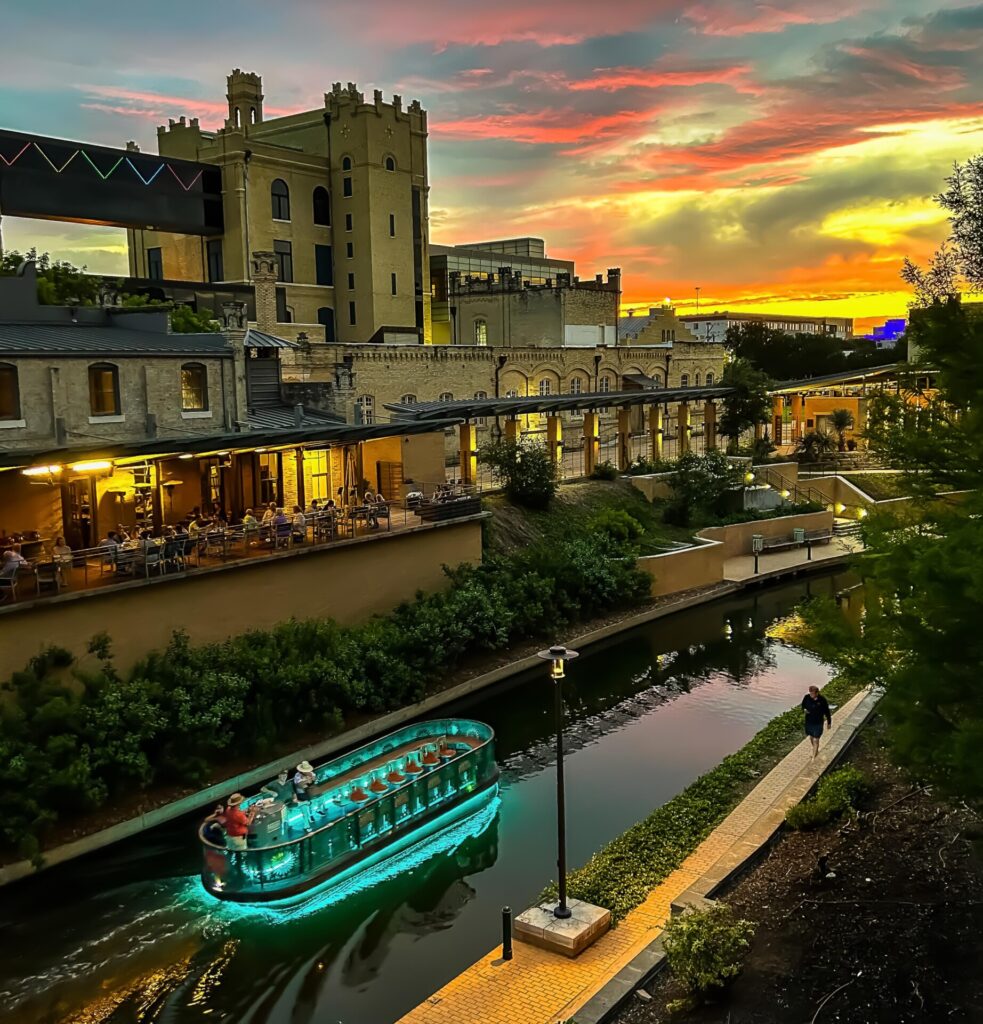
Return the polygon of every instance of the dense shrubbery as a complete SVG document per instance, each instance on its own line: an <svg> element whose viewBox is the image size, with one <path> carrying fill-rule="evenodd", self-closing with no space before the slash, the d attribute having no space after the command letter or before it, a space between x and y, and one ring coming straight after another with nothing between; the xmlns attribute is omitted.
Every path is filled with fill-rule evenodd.
<svg viewBox="0 0 983 1024"><path fill-rule="evenodd" d="M611 481L617 479L620 474L618 469L609 459L596 465L590 476L591 479L598 480L606 480Z"/></svg>
<svg viewBox="0 0 983 1024"><path fill-rule="evenodd" d="M42 833L53 821L87 812L153 785L202 783L213 768L231 759L259 757L312 730L337 731L352 714L385 712L419 700L431 682L474 652L496 650L529 636L555 637L558 628L632 603L648 595L649 577L637 570L614 530L601 527L561 544L524 551L523 556L448 570L452 584L444 592L419 596L388 616L346 629L329 620L287 621L270 630L249 632L223 643L192 646L184 634L175 634L166 650L150 654L123 679L112 666L107 636L95 637L90 650L102 661L98 672L68 672L73 659L68 652L52 649L36 658L4 686L12 692L0 704L0 845L37 858Z"/></svg>
<svg viewBox="0 0 983 1024"><path fill-rule="evenodd" d="M510 501L529 509L545 509L549 507L559 485L559 478L557 466L551 457L547 445L526 439L521 441L507 440L486 443L479 448L477 455L478 461L489 468L501 482Z"/></svg>
<svg viewBox="0 0 983 1024"><path fill-rule="evenodd" d="M568 875L569 896L609 909L616 922L642 902L650 890L667 878L737 804L752 781L779 761L802 734L802 711L797 706L772 720L746 744L653 813L602 848L589 862ZM831 704L844 704L862 685L845 678L834 679L823 690ZM542 899L556 899L554 885L544 891Z"/></svg>
<svg viewBox="0 0 983 1024"><path fill-rule="evenodd" d="M815 796L789 809L786 815L786 822L792 829L803 830L819 827L846 814L852 814L856 803L869 792L869 787L863 775L854 767L848 766L828 774L820 781Z"/></svg>

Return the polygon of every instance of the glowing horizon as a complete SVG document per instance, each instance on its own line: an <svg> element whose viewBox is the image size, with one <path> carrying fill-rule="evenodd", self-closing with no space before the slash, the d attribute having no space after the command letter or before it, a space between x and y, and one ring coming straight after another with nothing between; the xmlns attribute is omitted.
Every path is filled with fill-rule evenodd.
<svg viewBox="0 0 983 1024"><path fill-rule="evenodd" d="M897 273L905 254L923 262L947 232L943 214L931 201L953 164L983 150L983 5L923 0L831 0L820 6L800 0L769 4L755 0L625 0L599 18L595 3L503 0L492 8L440 0L370 0L371 17L345 0L330 9L308 3L243 12L224 0L207 7L176 0L165 10L137 10L122 24L103 0L85 8L55 0L43 9L23 5L3 15L10 45L0 72L0 127L117 146L133 138L145 152L156 152L156 126L184 113L215 129L224 118L224 79L232 63L215 57L215 37L240 66L263 74L268 117L322 105L321 93L339 79L421 100L430 117L431 240L454 245L490 235L544 237L551 256L575 260L584 278L618 265L623 269L624 309L658 305L667 293L682 312L694 312L698 285L701 309L857 317L866 321L904 315L909 297ZM117 229L3 219L5 248L36 247L99 272L126 273L125 235ZM46 31L53 16L64 30Z"/></svg>

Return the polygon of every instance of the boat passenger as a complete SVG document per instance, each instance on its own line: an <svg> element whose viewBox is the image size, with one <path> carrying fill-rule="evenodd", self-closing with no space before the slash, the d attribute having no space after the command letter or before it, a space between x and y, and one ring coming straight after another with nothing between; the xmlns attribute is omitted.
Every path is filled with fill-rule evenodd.
<svg viewBox="0 0 983 1024"><path fill-rule="evenodd" d="M298 765L293 780L293 786L297 799L301 801L308 801L313 797L309 791L316 781L316 775L312 766L309 762L305 760Z"/></svg>
<svg viewBox="0 0 983 1024"><path fill-rule="evenodd" d="M227 808L219 819L226 832L226 844L229 849L243 851L247 849L248 834L256 810L251 808L248 813L243 811L240 806L244 799L242 793L234 793L229 799Z"/></svg>
<svg viewBox="0 0 983 1024"><path fill-rule="evenodd" d="M297 802L297 797L287 769L283 769L275 779L262 787L261 792L269 795L275 800L285 805Z"/></svg>
<svg viewBox="0 0 983 1024"><path fill-rule="evenodd" d="M223 803L218 803L211 814L204 819L202 831L203 838L216 845L224 845L226 836L221 820L225 811Z"/></svg>

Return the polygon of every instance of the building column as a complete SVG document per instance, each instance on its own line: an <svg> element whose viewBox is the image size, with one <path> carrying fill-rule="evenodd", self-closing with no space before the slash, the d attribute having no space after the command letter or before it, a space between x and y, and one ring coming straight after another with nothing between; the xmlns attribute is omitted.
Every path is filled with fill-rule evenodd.
<svg viewBox="0 0 983 1024"><path fill-rule="evenodd" d="M508 417L505 422L505 432L504 436L506 441L518 443L521 436L521 424L518 417Z"/></svg>
<svg viewBox="0 0 983 1024"><path fill-rule="evenodd" d="M779 445L783 444L784 440L784 407L785 403L783 395L773 395L772 402L772 410L773 432L772 440L774 444Z"/></svg>
<svg viewBox="0 0 983 1024"><path fill-rule="evenodd" d="M690 451L690 408L688 402L679 402L677 408L677 451L678 455L682 455Z"/></svg>
<svg viewBox="0 0 983 1024"><path fill-rule="evenodd" d="M547 416L546 428L547 434L547 444L551 459L558 468L558 474L562 480L563 459L562 425L559 413Z"/></svg>
<svg viewBox="0 0 983 1024"><path fill-rule="evenodd" d="M584 458L584 475L590 477L596 467L599 453L599 431L598 414L594 411L588 411L584 413L583 426Z"/></svg>
<svg viewBox="0 0 983 1024"><path fill-rule="evenodd" d="M793 394L791 404L792 436L793 441L799 440L802 435L802 419L803 399L801 394Z"/></svg>
<svg viewBox="0 0 983 1024"><path fill-rule="evenodd" d="M623 472L627 472L631 463L631 433L630 410L627 406L618 409L617 416L617 449L618 469Z"/></svg>
<svg viewBox="0 0 983 1024"><path fill-rule="evenodd" d="M663 412L663 406L657 405L649 408L650 457L653 462L661 461L663 457L664 445Z"/></svg>
<svg viewBox="0 0 983 1024"><path fill-rule="evenodd" d="M713 401L707 401L704 406L704 451L716 448L717 444L717 433L716 406Z"/></svg>
<svg viewBox="0 0 983 1024"><path fill-rule="evenodd" d="M461 479L463 484L472 485L476 483L477 475L476 442L476 427L474 423L466 422L459 427L460 458Z"/></svg>

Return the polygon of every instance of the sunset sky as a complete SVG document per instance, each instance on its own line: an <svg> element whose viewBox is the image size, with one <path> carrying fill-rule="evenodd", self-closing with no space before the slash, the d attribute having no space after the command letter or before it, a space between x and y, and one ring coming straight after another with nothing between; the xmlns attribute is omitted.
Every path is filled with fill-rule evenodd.
<svg viewBox="0 0 983 1024"><path fill-rule="evenodd" d="M430 116L431 239L441 244L525 234L544 236L550 255L576 259L584 276L619 265L625 273L625 305L643 306L669 295L680 308L692 307L698 285L702 308L754 309L863 317L903 315L907 301L897 273L903 255L924 259L946 233L945 219L931 200L953 162L983 151L983 5L902 0L694 0L618 0L612 3L536 0L303 0L136 4L124 10L116 1L5 4L0 52L0 127L121 146L128 138L155 152L155 126L186 113L215 128L223 118L225 76L234 65L264 75L267 115L319 106L334 80L420 99ZM9 220L2 223L6 247L35 245L100 272L126 269L122 231Z"/></svg>

